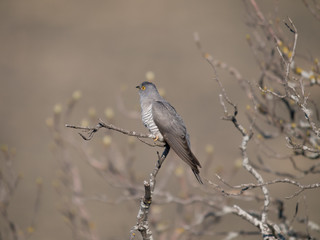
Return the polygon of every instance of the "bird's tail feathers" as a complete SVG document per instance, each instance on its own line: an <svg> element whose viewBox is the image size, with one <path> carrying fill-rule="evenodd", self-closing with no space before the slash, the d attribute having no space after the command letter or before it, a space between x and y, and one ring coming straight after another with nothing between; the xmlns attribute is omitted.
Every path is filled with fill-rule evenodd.
<svg viewBox="0 0 320 240"><path fill-rule="evenodd" d="M203 182L199 174L199 170L197 169L192 169L193 172L196 178L200 184L203 184Z"/></svg>

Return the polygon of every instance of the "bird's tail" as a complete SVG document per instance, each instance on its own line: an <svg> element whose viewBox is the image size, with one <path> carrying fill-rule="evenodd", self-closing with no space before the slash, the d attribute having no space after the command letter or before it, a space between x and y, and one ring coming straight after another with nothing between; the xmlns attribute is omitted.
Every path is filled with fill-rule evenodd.
<svg viewBox="0 0 320 240"><path fill-rule="evenodd" d="M199 170L197 169L192 169L193 172L196 178L200 184L203 184L203 182L199 174Z"/></svg>

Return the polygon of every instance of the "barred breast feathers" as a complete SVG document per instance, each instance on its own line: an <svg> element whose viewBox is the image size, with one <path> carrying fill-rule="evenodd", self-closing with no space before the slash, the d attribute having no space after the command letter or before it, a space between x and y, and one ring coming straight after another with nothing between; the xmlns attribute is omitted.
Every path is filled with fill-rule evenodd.
<svg viewBox="0 0 320 240"><path fill-rule="evenodd" d="M148 128L150 132L156 136L160 136L158 137L162 138L162 136L158 128L154 122L153 120L152 111L152 104L149 104L149 106L145 106L142 108L143 110L141 114L142 118L142 121L144 125Z"/></svg>

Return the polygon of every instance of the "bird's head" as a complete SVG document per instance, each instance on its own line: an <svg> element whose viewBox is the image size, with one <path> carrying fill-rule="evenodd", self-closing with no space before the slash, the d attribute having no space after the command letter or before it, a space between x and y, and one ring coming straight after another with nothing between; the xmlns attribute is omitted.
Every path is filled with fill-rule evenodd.
<svg viewBox="0 0 320 240"><path fill-rule="evenodd" d="M156 87L153 83L146 81L137 86L135 87L139 89L139 93L140 97L145 98L151 98L158 99L160 96Z"/></svg>

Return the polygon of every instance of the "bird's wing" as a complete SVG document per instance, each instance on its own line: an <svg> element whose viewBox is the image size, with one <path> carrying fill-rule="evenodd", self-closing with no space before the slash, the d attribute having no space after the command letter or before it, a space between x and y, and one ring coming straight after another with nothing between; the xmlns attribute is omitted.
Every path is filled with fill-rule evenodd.
<svg viewBox="0 0 320 240"><path fill-rule="evenodd" d="M167 143L176 153L176 154L190 166L195 174L199 173L198 166L201 167L200 163L191 151L188 141L187 133L186 128L181 117L177 113L175 109L167 102L161 101L155 101L152 105L152 113L153 119L159 130Z"/></svg>

